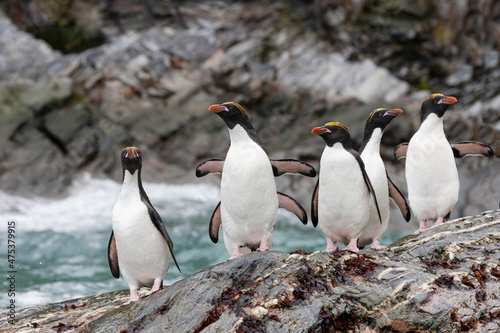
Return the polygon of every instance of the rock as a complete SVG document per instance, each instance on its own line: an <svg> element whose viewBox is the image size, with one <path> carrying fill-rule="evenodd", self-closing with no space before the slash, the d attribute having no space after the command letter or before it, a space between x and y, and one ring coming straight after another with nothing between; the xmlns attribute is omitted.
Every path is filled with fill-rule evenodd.
<svg viewBox="0 0 500 333"><path fill-rule="evenodd" d="M0 116L8 120L7 110L18 110L20 105L33 110L32 114L18 111L17 120L5 123L4 137L8 143L2 147L0 173L2 189L20 194L30 192L61 196L79 169L96 170L99 177L103 174L120 179L119 163L112 162L116 152L128 145L139 145L144 152L153 151L161 167L158 174L151 174L150 180L166 174L176 175L162 181L182 181L179 172L164 172L168 170L191 169L204 157L210 157L207 151L226 147L223 127L216 123L205 108L212 103L234 99L248 107L251 113L258 113L264 121L252 116L254 123L265 131L266 117L272 116L265 105L253 105L253 101L266 100L276 105L289 104L296 92L303 92L321 99L326 96L329 102L354 99L363 102L378 100L393 100L406 92L408 86L371 61L349 62L328 48L315 46L319 40L311 33L295 39L296 28L285 30L271 25L283 15L271 9L281 5L255 7L270 28L265 30L253 22L252 15L235 31L224 28L241 19L232 11L245 12L247 8L224 3L208 12L206 5L181 6L183 23L179 25L171 15L161 14L168 6L162 7L153 0L147 5L156 7L154 16L172 20L172 27L152 27L141 32L127 31L103 45L77 54L62 55L52 50L44 43L19 30L2 15L0 21L6 34L2 34L0 57L4 57L5 69L0 75L0 88L6 89L5 103L12 100L17 108L1 107ZM20 55L8 38L20 40L38 50L39 58L35 61L29 57L19 61ZM293 126L300 113L296 108L293 116L278 122L271 122L271 126ZM142 7L124 1L122 11L139 11ZM275 140L281 128L270 128L270 134L263 139ZM200 144L199 135L187 136L186 125L191 133L199 133L204 138ZM303 72L301 63L317 63ZM207 13L204 21L198 19L200 10ZM38 160L36 171L26 167ZM373 85L374 81L387 80L386 85ZM220 142L224 144L207 146L206 142ZM335 74L345 72L339 81ZM43 190L50 182L51 191ZM281 54L289 54L288 61ZM227 17L221 23L219 17Z"/></svg>
<svg viewBox="0 0 500 333"><path fill-rule="evenodd" d="M377 67L372 61L368 59L355 63L346 62L340 54L327 54L321 51L315 51L313 45L301 44L291 51L291 55L287 55L282 64L277 64L278 72L278 82L293 92L307 91L311 94L319 96L330 102L340 102L350 99L357 99L364 103L372 103L376 101L393 102L407 93L409 88L408 84L397 79L385 69ZM311 64L305 67L301 64ZM377 84L384 81L383 85Z"/></svg>
<svg viewBox="0 0 500 333"><path fill-rule="evenodd" d="M19 310L14 325L9 325L7 314L2 314L0 329L21 332L46 331L58 328L72 328L79 332L139 331L144 332L169 331L196 332L261 331L265 332L368 331L456 331L495 332L500 324L500 301L497 296L500 292L500 252L498 246L500 239L500 210L484 212L480 215L453 220L415 236L408 236L394 243L385 251L361 250L359 254L339 252L335 253L305 253L300 250L291 253L275 252L257 252L213 266L175 283L152 295L131 304L125 304L128 298L126 290L72 300L63 303L42 305Z"/></svg>
<svg viewBox="0 0 500 333"><path fill-rule="evenodd" d="M456 86L463 83L470 81L473 75L473 70L472 66L466 65L465 65L458 68L457 71L446 78L446 83L450 86Z"/></svg>
<svg viewBox="0 0 500 333"><path fill-rule="evenodd" d="M484 63L485 61L485 68L488 69L492 69L498 66L500 58L500 53L497 51L489 51L485 56Z"/></svg>
<svg viewBox="0 0 500 333"><path fill-rule="evenodd" d="M20 31L0 10L0 80L7 80L19 77L19 73L23 73L24 78L38 77L45 73L45 66L60 58L61 54L53 49L44 42L34 38L30 34Z"/></svg>
<svg viewBox="0 0 500 333"><path fill-rule="evenodd" d="M18 28L0 13L0 138L0 182L2 190L18 194L63 195L75 176L82 171L119 180L122 175L116 153L129 144L140 146L146 157L144 163L151 171L144 175L145 180L182 183L193 180L193 168L204 159L224 156L227 150L227 131L221 122L206 110L209 104L233 100L245 106L268 154L282 158L300 158L316 164L322 151L321 143L310 136L310 129L329 121L342 121L350 127L355 144L359 145L366 116L377 107L398 107L404 110L404 116L388 128L383 143L383 152L409 139L419 126L418 112L421 101L430 91L420 92L420 87L457 96L460 102L453 108L474 109L467 117L447 117L446 124L451 140L479 140L500 148L497 97L500 92L500 69L491 67L498 55L492 46L493 32L480 26L476 13L491 12L484 24L496 31L492 19L500 8L485 0L483 9L462 1L458 8L433 1L415 2L317 1L313 3L276 1L272 3L223 1L214 3L106 0L64 2L42 15L33 11L45 3L39 0L17 1L23 21L14 12L6 11L18 26L31 17L41 20L32 23L51 25L65 9L70 16L80 8L90 8L76 21L92 23L97 33L107 35L103 44L74 54L62 54ZM469 46L489 67L472 67L468 55L454 51L463 34L479 37L477 44ZM304 203L310 201L311 183L308 179L283 180L284 192L300 193L297 199ZM446 84L454 69L453 64L462 64L469 71ZM452 28L468 19L467 31ZM391 153L384 153L387 164L393 163ZM471 173L471 184L478 180L476 174ZM494 162L488 160L489 168L496 170ZM67 127L65 121L76 122Z"/></svg>

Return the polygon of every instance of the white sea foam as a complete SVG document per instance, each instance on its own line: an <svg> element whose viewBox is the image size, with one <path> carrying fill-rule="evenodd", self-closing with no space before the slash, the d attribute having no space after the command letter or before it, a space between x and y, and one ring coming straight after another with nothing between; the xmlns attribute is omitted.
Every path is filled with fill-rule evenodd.
<svg viewBox="0 0 500 333"><path fill-rule="evenodd" d="M48 199L40 197L28 198L7 194L0 191L0 220L9 221L15 221L22 231L34 231L51 230L59 232L72 232L84 229L101 230L110 228L111 222L111 212L121 187L121 184L108 179L96 179L87 174L76 180L70 191L69 196L63 199ZM211 206L215 207L219 197L218 188L210 185L176 185L152 183L144 183L143 185L150 199L162 216L162 211L176 217L187 217L197 214L200 210Z"/></svg>

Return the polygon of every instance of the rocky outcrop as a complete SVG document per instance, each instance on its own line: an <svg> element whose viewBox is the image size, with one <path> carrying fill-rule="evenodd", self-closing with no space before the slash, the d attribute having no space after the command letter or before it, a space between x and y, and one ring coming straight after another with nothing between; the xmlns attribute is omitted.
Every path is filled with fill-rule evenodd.
<svg viewBox="0 0 500 333"><path fill-rule="evenodd" d="M418 331L463 332L496 332L500 324L500 232L500 210L484 212L480 215L453 220L415 236L404 237L383 251L363 250L358 254L340 252L334 253L305 253L299 250L290 253L274 252L253 253L211 267L175 283L152 295L141 298L138 302L125 305L129 291L121 291L24 309L18 312L14 326L9 325L4 314L0 324L1 330L21 332L70 331L81 332L149 332L166 331L199 332L318 332L349 331L406 332Z"/></svg>
<svg viewBox="0 0 500 333"><path fill-rule="evenodd" d="M299 158L316 165L324 145L310 135L311 128L329 121L341 121L350 127L355 143L359 145L366 116L377 107L401 107L406 113L389 127L383 141L383 154L390 170L401 173L402 169L392 161L392 148L409 139L418 126L418 111L421 100L430 92L424 89L438 90L457 97L460 101L446 117L450 140L477 140L491 144L500 155L500 113L498 77L500 70L494 65L495 21L499 9L495 1L483 1L479 12L473 3L462 1L459 7L448 8L439 1L397 2L336 1L248 2L226 1L203 3L176 1L79 0L59 2L59 6L47 6L45 1L10 1L0 19L0 189L9 193L63 196L73 179L82 171L119 180L121 176L118 154L124 146L137 145L144 151L145 181L194 182L194 167L203 159L224 156L228 145L227 133L222 122L207 111L207 105L234 99L246 107L268 153L275 158ZM74 41L105 37L99 44L89 43L85 49L59 48L22 31L18 26L43 39L45 29L69 27L73 30L67 34ZM469 192L481 181L485 186L498 183L497 162L489 161L467 165L469 181L463 182ZM489 188L485 196L474 195L457 207L472 213L495 207L487 200L492 196ZM292 181L303 194L303 200L308 201L314 183L307 180L280 180L288 186ZM465 40L482 41L466 52L458 52ZM458 75L454 67L465 73L456 85L449 76ZM477 18L478 13L487 17L483 28ZM479 40L472 38L476 27L481 32ZM470 51L481 55L475 61ZM475 28L456 29L455 25L467 27Z"/></svg>

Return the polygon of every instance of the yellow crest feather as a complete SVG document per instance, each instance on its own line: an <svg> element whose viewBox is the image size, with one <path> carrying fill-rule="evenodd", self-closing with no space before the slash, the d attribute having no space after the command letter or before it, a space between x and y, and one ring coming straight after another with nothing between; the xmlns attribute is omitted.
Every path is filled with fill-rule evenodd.
<svg viewBox="0 0 500 333"><path fill-rule="evenodd" d="M122 153L124 150L131 149L140 149L138 147L134 146L130 146L128 147L124 147L126 148L122 149Z"/></svg>
<svg viewBox="0 0 500 333"><path fill-rule="evenodd" d="M384 110L384 108L379 108L375 109L372 113L371 112L368 118L368 121L371 121L375 113L377 113L379 111Z"/></svg>
<svg viewBox="0 0 500 333"><path fill-rule="evenodd" d="M240 104L233 102L226 102L222 104L228 104L236 106L240 111L243 115L246 115L246 113L244 109Z"/></svg>
<svg viewBox="0 0 500 333"><path fill-rule="evenodd" d="M349 132L349 128L342 124L343 123L335 122L328 122L330 123L326 123L325 126L336 126L340 127L346 131Z"/></svg>
<svg viewBox="0 0 500 333"><path fill-rule="evenodd" d="M443 94L439 93L435 93L427 97L424 101L424 102L434 98L438 96L444 96Z"/></svg>

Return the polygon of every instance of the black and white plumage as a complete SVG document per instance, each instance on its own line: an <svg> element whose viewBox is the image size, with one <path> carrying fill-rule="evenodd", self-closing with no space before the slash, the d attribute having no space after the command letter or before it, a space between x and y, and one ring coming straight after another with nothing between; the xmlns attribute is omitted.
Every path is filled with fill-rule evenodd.
<svg viewBox="0 0 500 333"><path fill-rule="evenodd" d="M215 209L210 221L209 236L215 244L218 240L219 229L222 225L225 246L232 258L238 257L248 252L257 250L264 251L272 248L273 234L277 217L278 207L284 208L295 214L303 224L307 224L307 214L300 204L292 198L282 193L277 192L274 177L284 173L300 173L315 177L315 172L313 168L305 163L293 160L287 162L283 160L272 163L261 146L258 136L242 106L233 102L211 105L208 110L220 116L226 124L230 135L230 146L225 159L214 159L203 162L196 168L196 176L201 177L211 173L222 173L221 186L221 201Z"/></svg>
<svg viewBox="0 0 500 333"><path fill-rule="evenodd" d="M420 113L421 123L419 130L414 134L409 143L402 143L396 147L394 155L397 160L406 159L406 177L408 188L408 197L412 211L419 221L421 227L413 234L417 234L427 229L427 220L435 220L434 225L442 224L458 200L460 186L457 167L454 159L469 156L481 156L490 157L494 156L493 148L483 143L472 141L466 141L455 143L449 143L444 133L443 116L449 105L456 103L457 98L440 94L432 94L423 101Z"/></svg>
<svg viewBox="0 0 500 333"><path fill-rule="evenodd" d="M426 221L435 220L434 225L440 225L458 201L459 191L459 179L453 151L444 133L443 116L448 107L458 101L455 97L438 94L432 94L423 101L420 113L421 123L420 127L410 140L406 155L406 178L408 189L408 197L412 211L419 221L420 226L415 235L427 229Z"/></svg>
<svg viewBox="0 0 500 333"><path fill-rule="evenodd" d="M359 150L360 155L365 165L365 170L369 177L377 197L382 223L380 223L374 201L371 205L368 224L367 224L358 240L358 244L361 248L369 244L371 249L382 249L386 247L379 245L380 239L387 230L390 216L389 197L391 197L400 210L405 220L409 222L411 215L410 208L404 196L389 178L383 161L380 155L380 145L384 130L389 123L397 116L404 112L400 109L385 109L381 108L373 111L368 118L366 122L363 141Z"/></svg>
<svg viewBox="0 0 500 333"><path fill-rule="evenodd" d="M347 244L346 249L358 253L357 241L368 222L370 209L371 195L376 207L379 223L382 223L376 195L371 182L365 170L365 166L358 152L353 149L348 129L340 123L332 122L320 127L316 127L312 130L313 134L319 135L324 139L326 146L321 157L319 177L312 198L312 221L314 226L319 225L327 241L326 251L336 251L335 241Z"/></svg>
<svg viewBox="0 0 500 333"><path fill-rule="evenodd" d="M131 302L139 300L138 289L142 286L151 286L152 290L148 294L158 291L162 286L163 279L169 267L171 259L174 259L175 265L179 268L173 252L173 244L159 215L152 205L143 188L141 178L142 158L140 150L136 147L128 147L122 150L121 157L123 172L123 184L112 214L113 228L108 246L108 261L113 276L119 279L120 273L129 285Z"/></svg>

